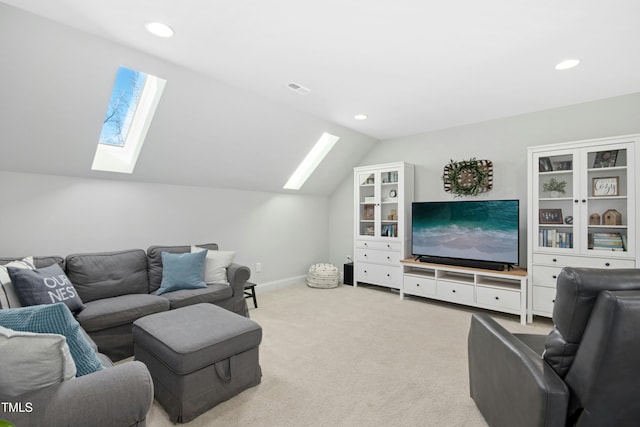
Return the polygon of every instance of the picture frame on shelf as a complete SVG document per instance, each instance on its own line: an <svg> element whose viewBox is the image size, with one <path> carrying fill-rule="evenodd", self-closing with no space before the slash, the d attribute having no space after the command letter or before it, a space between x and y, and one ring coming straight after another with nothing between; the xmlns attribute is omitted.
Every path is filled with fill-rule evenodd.
<svg viewBox="0 0 640 427"><path fill-rule="evenodd" d="M567 161L562 161L554 162L553 165L553 170L558 171L571 171L572 169L572 161L570 160L565 160Z"/></svg>
<svg viewBox="0 0 640 427"><path fill-rule="evenodd" d="M539 209L539 224L563 224L563 217L561 209Z"/></svg>
<svg viewBox="0 0 640 427"><path fill-rule="evenodd" d="M594 161L593 168L600 168L615 167L616 165L618 150L609 150L597 152Z"/></svg>
<svg viewBox="0 0 640 427"><path fill-rule="evenodd" d="M539 172L546 172L553 171L553 169L551 161L549 157L540 157L539 160Z"/></svg>
<svg viewBox="0 0 640 427"><path fill-rule="evenodd" d="M367 204L368 205L364 205L363 219L366 220L374 220L375 218L375 207L372 203L371 205Z"/></svg>
<svg viewBox="0 0 640 427"><path fill-rule="evenodd" d="M593 197L619 196L619 177L615 176L611 177L596 177L592 178L592 193Z"/></svg>

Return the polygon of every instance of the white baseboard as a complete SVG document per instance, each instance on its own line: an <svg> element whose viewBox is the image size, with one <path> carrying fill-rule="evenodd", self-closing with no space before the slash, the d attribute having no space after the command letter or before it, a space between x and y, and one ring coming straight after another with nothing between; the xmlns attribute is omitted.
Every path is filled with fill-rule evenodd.
<svg viewBox="0 0 640 427"><path fill-rule="evenodd" d="M257 294L265 292L273 291L279 289L295 285L297 284L306 283L306 275L300 275L278 280L267 282L257 284L255 289Z"/></svg>

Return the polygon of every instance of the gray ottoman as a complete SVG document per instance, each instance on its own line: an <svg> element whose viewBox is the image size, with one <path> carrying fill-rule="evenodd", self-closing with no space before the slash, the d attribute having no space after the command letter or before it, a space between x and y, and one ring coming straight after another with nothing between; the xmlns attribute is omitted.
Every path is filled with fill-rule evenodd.
<svg viewBox="0 0 640 427"><path fill-rule="evenodd" d="M167 412L172 422L188 422L223 401L227 400L244 390L260 383L262 374L260 369L258 348L262 337L262 329L256 322L212 304L203 303L151 315L136 320L133 325L135 359L145 363L153 377L155 397Z"/></svg>

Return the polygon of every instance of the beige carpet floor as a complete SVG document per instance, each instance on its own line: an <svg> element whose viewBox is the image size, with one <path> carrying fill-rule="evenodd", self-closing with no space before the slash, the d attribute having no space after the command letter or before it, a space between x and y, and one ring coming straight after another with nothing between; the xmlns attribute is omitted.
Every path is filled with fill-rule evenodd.
<svg viewBox="0 0 640 427"><path fill-rule="evenodd" d="M219 405L186 425L193 426L231 427L378 426L487 426L468 394L467 338L472 308L417 298L407 298L401 301L397 293L383 288L340 286L334 289L313 289L301 284L258 295L259 308L250 310L251 317L263 327L263 339L260 349L260 361L263 373L262 383ZM511 332L548 333L552 322L538 317L533 325L520 326L518 316L490 313ZM147 425L151 427L172 426L163 410L156 401L147 418Z"/></svg>

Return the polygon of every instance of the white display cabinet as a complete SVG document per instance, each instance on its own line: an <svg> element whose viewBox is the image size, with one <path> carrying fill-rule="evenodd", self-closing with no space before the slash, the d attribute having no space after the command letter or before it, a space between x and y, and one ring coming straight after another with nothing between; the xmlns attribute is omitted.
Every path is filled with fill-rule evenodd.
<svg viewBox="0 0 640 427"><path fill-rule="evenodd" d="M636 172L638 135L626 136L531 147L528 151L528 237L529 315L551 316L555 297L555 282L560 271L564 266L607 268L634 268L637 264L638 239L636 234L637 196Z"/></svg>
<svg viewBox="0 0 640 427"><path fill-rule="evenodd" d="M401 260L410 253L410 210L414 192L413 181L414 170L412 165L402 162L375 165L354 168L355 219L354 254L354 287L360 282L400 289L402 281Z"/></svg>

